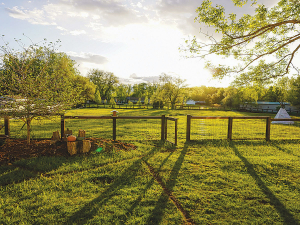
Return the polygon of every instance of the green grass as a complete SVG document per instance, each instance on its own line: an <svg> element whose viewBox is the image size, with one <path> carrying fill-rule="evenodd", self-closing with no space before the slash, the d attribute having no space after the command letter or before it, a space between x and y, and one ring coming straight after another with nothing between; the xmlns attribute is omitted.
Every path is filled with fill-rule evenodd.
<svg viewBox="0 0 300 225"><path fill-rule="evenodd" d="M66 158L62 157L45 157L29 159L18 161L9 166L0 166L0 224L185 224L186 218L165 192L163 186L171 193L195 224L300 224L300 204L299 200L300 188L300 149L298 141L279 141L275 140L268 142L263 140L231 141L220 140L185 142L185 132L186 114L206 116L245 115L252 115L238 112L200 111L185 110L187 111L131 110L119 110L119 115L170 115L179 118L179 144L177 148L169 144L153 141L133 142L139 147L135 150L127 151L92 153L88 155L80 155ZM81 110L68 111L68 115L110 115L110 111L101 109ZM93 124L78 122L87 130ZM150 166L156 172L150 171ZM127 126L123 125L123 131Z"/></svg>
<svg viewBox="0 0 300 225"><path fill-rule="evenodd" d="M234 116L270 116L274 118L275 114L261 113L254 113L230 111L202 110L176 110L132 109L118 109L118 116L159 116L163 115L178 118L178 140L184 142L186 133L186 116L189 114L195 116ZM120 140L160 140L160 120L146 119L139 120L117 119L117 139ZM191 133L191 140L220 139L227 139L228 119L203 119L201 120L192 120ZM112 138L112 119L106 119L99 120L92 119L86 120L78 119L65 119L65 127L71 129L76 136L79 129L85 129L87 137L100 137L110 139ZM233 139L265 139L266 119L249 119L245 120L237 119L233 119ZM53 132L59 130L60 132L60 117L54 117L47 119L41 119L33 120L32 124L31 135L33 139L38 138L51 138ZM300 139L300 122L296 121L294 125L271 124L271 140L283 140ZM66 113L67 116L75 116L79 115L84 116L108 116L112 114L110 109L100 109L93 108L89 109L79 109L71 110ZM23 121L19 120L10 120L11 130L11 137L22 138L26 138L26 127ZM168 121L168 136L169 140L174 142L174 121Z"/></svg>

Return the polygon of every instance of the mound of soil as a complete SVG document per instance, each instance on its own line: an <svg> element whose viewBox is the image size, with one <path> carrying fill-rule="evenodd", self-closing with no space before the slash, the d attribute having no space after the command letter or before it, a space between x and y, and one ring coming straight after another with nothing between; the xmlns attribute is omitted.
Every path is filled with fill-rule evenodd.
<svg viewBox="0 0 300 225"><path fill-rule="evenodd" d="M12 163L17 160L30 158L34 157L45 156L61 156L68 157L70 156L67 150L67 143L62 141L56 142L49 140L31 140L31 144L29 146L26 140L14 139L7 139L2 146L0 142L0 165L8 164ZM93 151L99 147L102 147L104 152L119 151L121 150L128 151L138 148L134 144L119 142L121 141L116 141L98 138L88 138L91 142L92 146L91 151Z"/></svg>

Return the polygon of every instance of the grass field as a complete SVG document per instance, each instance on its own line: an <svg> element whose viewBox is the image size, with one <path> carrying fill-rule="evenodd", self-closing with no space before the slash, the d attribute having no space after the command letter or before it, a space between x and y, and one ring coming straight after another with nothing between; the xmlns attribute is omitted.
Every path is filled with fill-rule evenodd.
<svg viewBox="0 0 300 225"><path fill-rule="evenodd" d="M179 110L174 111L144 110L128 110L119 110L119 115L165 115L179 118L178 131L179 140L177 148L170 144L156 141L134 142L139 147L133 151L104 152L66 158L60 157L43 157L17 161L12 166L0 166L0 224L189 224L300 224L300 203L299 199L300 189L300 153L298 141L281 141L275 140L268 142L263 140L231 141L220 140L185 142L186 114L202 116L243 116L252 114L235 112ZM81 109L69 111L66 115L110 115L110 109ZM83 123L79 122L74 128L91 129L97 121ZM49 124L51 135L53 126ZM124 125L122 130L126 129L131 131ZM105 127L105 123L98 126Z"/></svg>
<svg viewBox="0 0 300 225"><path fill-rule="evenodd" d="M241 116L270 116L273 118L276 114L260 113L255 113L224 111L200 110L175 110L131 109L118 109L118 116L159 116L163 115L178 118L178 135L179 141L184 142L186 137L186 127L187 115L198 116L212 116L219 117L230 116L234 117ZM160 140L161 136L160 124L161 120L145 119L141 120L131 119L117 119L117 140ZM228 123L228 119L203 119L199 120L192 120L191 133L191 140L222 139L227 139ZM87 137L100 137L112 139L112 119L83 119L65 119L65 127L73 131L76 136L79 129L85 129ZM264 139L266 131L266 119L233 119L233 131L232 138L236 140L239 139ZM32 121L31 134L31 138L51 138L53 132L60 129L60 117L52 117L47 120L43 118L38 118ZM276 140L283 140L300 139L300 122L296 120L294 125L271 124L271 139ZM68 111L65 116L112 116L111 109L100 109L92 108L90 109L77 109ZM20 138L26 138L26 127L22 120L10 120L11 132L11 137ZM168 120L168 139L174 142L174 129L175 123Z"/></svg>

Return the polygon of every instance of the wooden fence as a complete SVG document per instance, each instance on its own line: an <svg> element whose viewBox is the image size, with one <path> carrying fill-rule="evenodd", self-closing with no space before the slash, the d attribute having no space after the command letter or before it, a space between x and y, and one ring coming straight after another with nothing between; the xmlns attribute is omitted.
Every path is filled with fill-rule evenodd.
<svg viewBox="0 0 300 225"><path fill-rule="evenodd" d="M191 141L191 132L193 125L192 121L195 120L227 120L227 139L229 140L233 140L233 128L234 120L260 120L265 121L264 127L264 137L262 138L251 138L254 139L264 139L268 141L271 139L271 125L272 121L300 121L300 119L273 119L270 117L266 116L262 116L254 117L256 116L244 117L207 117L195 116L187 115L186 139L186 141ZM244 139L252 139L250 138L234 138L235 140ZM240 127L240 129L246 129L246 127ZM300 137L300 133L297 134L299 134L297 139L299 139ZM296 126L294 127L299 128L299 133L300 129L300 128Z"/></svg>
<svg viewBox="0 0 300 225"><path fill-rule="evenodd" d="M61 119L61 137L64 137L65 129L66 131L65 121L68 119L84 119L105 120L110 120L112 121L111 125L112 129L112 138L113 140L117 140L117 120L136 120L134 121L143 120L160 120L160 138L161 140L170 142L176 145L177 145L177 139L178 119L176 118L171 117L167 117L164 115L160 116L62 116ZM174 134L173 142L169 140L170 138L170 129L168 129L168 121L172 121L175 123L173 132Z"/></svg>
<svg viewBox="0 0 300 225"><path fill-rule="evenodd" d="M1 129L0 130L4 129L4 136L9 136L10 135L10 131L9 126L10 128L9 124L10 120L9 122L9 117L4 117L4 124L2 124L4 125L0 124L1 128L0 126Z"/></svg>

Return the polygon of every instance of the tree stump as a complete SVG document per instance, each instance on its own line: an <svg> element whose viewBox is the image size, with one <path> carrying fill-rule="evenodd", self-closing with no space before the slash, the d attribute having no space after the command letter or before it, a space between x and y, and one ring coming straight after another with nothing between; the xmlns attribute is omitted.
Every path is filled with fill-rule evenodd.
<svg viewBox="0 0 300 225"><path fill-rule="evenodd" d="M85 130L79 129L78 137L85 137Z"/></svg>
<svg viewBox="0 0 300 225"><path fill-rule="evenodd" d="M51 139L56 142L56 141L60 141L60 136L59 131L55 131L55 133L54 131Z"/></svg>
<svg viewBox="0 0 300 225"><path fill-rule="evenodd" d="M86 153L90 151L91 147L91 142L88 140L83 140L82 143L82 147L81 151L82 153Z"/></svg>
<svg viewBox="0 0 300 225"><path fill-rule="evenodd" d="M77 148L78 142L74 141L75 142L67 142L67 148L70 155L72 155L77 154L78 150Z"/></svg>

